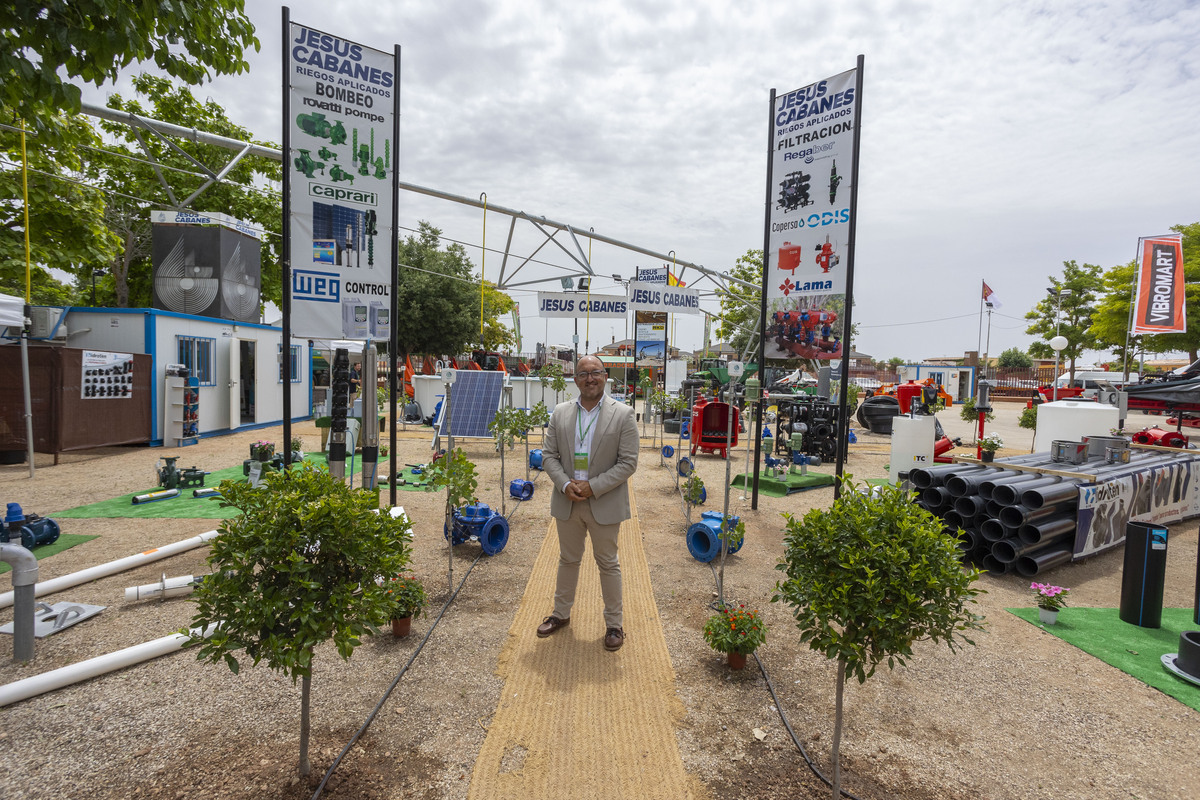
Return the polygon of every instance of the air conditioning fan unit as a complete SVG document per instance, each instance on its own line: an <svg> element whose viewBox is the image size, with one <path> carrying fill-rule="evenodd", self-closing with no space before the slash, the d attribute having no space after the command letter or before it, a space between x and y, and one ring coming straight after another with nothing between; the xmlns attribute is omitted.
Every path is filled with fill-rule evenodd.
<svg viewBox="0 0 1200 800"><path fill-rule="evenodd" d="M66 341L66 327L58 324L63 313L63 309L55 307L31 306L30 311L30 338L35 339L61 341Z"/></svg>
<svg viewBox="0 0 1200 800"><path fill-rule="evenodd" d="M193 315L225 319L237 322L259 322L261 290L260 241L221 226L154 225L154 255L153 306L158 309Z"/></svg>

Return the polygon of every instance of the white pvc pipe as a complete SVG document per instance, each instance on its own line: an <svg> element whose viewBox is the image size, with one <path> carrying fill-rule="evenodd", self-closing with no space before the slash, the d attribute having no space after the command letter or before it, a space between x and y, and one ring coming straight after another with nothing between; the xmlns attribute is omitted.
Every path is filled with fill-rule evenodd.
<svg viewBox="0 0 1200 800"><path fill-rule="evenodd" d="M155 598L164 598L189 595L194 589L198 579L193 575L168 578L164 574L160 582L125 588L125 597L126 601L134 601Z"/></svg>
<svg viewBox="0 0 1200 800"><path fill-rule="evenodd" d="M190 550L203 545L218 535L218 531L212 530L201 534L195 537L114 561L92 567L47 581L40 582L35 585L35 597L39 597L81 584L112 575ZM11 591L0 595L0 609L6 608L12 605L15 593Z"/></svg>
<svg viewBox="0 0 1200 800"><path fill-rule="evenodd" d="M190 635L177 633L44 673L16 681L0 687L0 707L5 706L129 666L180 650ZM213 624L202 630L196 628L190 629L189 634L198 634L206 638L212 635L217 625Z"/></svg>

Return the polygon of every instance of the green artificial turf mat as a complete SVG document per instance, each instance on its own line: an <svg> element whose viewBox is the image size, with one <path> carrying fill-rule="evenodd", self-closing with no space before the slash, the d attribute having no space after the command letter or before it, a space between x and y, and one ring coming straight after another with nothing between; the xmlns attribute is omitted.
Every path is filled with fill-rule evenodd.
<svg viewBox="0 0 1200 800"><path fill-rule="evenodd" d="M32 553L40 560L87 541L98 537L94 535L67 534L60 534L58 538L53 544L38 546L32 549ZM0 574L11 571L10 565L0 561Z"/></svg>
<svg viewBox="0 0 1200 800"><path fill-rule="evenodd" d="M180 489L177 497L138 504L132 504L133 497L159 490L159 487L149 487L144 490L108 500L81 506L47 515L55 519L114 518L162 519L167 518L200 519L223 519L235 517L239 512L231 507L223 506L220 497L198 498L193 497L194 488ZM245 480L243 465L232 467L207 474L204 488L217 488L223 479ZM305 463L323 466L327 463L323 453L305 454Z"/></svg>
<svg viewBox="0 0 1200 800"><path fill-rule="evenodd" d="M772 497L783 497L796 492L833 485L835 481L834 476L809 470L806 475L782 473L773 477L760 473L759 478L759 492ZM737 488L753 483L753 478L744 474L738 474L731 480L731 486Z"/></svg>
<svg viewBox="0 0 1200 800"><path fill-rule="evenodd" d="M1193 620L1193 609L1163 608L1160 628L1145 628L1123 622L1116 608L1083 608L1069 607L1062 610L1055 625L1041 626L1037 607L1006 609L1011 613L1105 662L1176 699L1200 712L1200 688L1172 674L1161 663L1161 655L1178 652L1180 632L1200 628Z"/></svg>

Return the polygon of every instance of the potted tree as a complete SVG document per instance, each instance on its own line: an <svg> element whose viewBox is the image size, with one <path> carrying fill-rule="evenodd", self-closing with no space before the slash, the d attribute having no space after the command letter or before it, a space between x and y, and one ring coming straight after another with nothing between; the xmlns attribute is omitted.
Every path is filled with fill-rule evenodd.
<svg viewBox="0 0 1200 800"><path fill-rule="evenodd" d="M802 641L837 662L834 733L832 741L833 799L841 795L839 753L842 729L844 685L848 674L863 684L881 663L905 665L917 641L945 642L953 651L963 643L974 644L967 633L982 629L982 618L969 608L981 590L972 585L981 572L962 568L956 537L945 532L940 519L911 502L907 492L892 486L857 489L845 478L840 495L828 509L814 509L798 520L786 513L785 555L777 568L787 576L776 584L773 600L789 604Z"/></svg>
<svg viewBox="0 0 1200 800"><path fill-rule="evenodd" d="M736 606L724 605L706 621L703 634L706 641L714 650L726 654L730 669L739 670L745 667L747 656L765 642L767 626L756 609L747 609L743 603Z"/></svg>
<svg viewBox="0 0 1200 800"><path fill-rule="evenodd" d="M985 462L993 462L997 450L1004 446L1003 440L997 433L991 433L983 437L979 442L979 446L981 450L981 460Z"/></svg>
<svg viewBox="0 0 1200 800"><path fill-rule="evenodd" d="M417 577L410 573L393 577L387 584L388 593L393 602L391 622L393 635L398 638L406 637L410 634L412 618L422 615L428 600L424 587Z"/></svg>
<svg viewBox="0 0 1200 800"><path fill-rule="evenodd" d="M289 470L267 473L260 488L225 479L219 487L225 503L241 511L239 516L223 521L207 558L211 571L191 594L197 606L192 621L193 634L186 645L197 648L198 660L225 664L236 675L243 660L255 665L261 662L302 684L299 775L309 774L308 745L312 665L316 646L332 639L340 656L348 660L364 634L391 620L395 605L379 577L402 573L411 555L411 528L407 519L379 513L379 491L352 488L326 471L307 464ZM212 630L207 640L199 631Z"/></svg>

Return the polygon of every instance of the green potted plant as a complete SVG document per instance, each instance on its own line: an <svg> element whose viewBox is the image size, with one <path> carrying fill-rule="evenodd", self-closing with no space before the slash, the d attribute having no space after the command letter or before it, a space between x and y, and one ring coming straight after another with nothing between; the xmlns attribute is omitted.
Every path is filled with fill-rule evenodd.
<svg viewBox="0 0 1200 800"><path fill-rule="evenodd" d="M423 615L428 599L423 585L415 575L409 573L395 576L387 582L386 588L393 603L391 622L393 635L399 639L410 635L412 618Z"/></svg>
<svg viewBox="0 0 1200 800"><path fill-rule="evenodd" d="M683 497L686 505L687 523L690 528L691 523L691 516L693 507L704 503L706 498L706 490L703 482L696 471L693 470L689 475L683 486Z"/></svg>
<svg viewBox="0 0 1200 800"><path fill-rule="evenodd" d="M301 437L297 436L292 436L290 441L291 457L291 461L295 463L303 461L303 443Z"/></svg>
<svg viewBox="0 0 1200 800"><path fill-rule="evenodd" d="M250 444L250 461L268 462L272 459L275 447L275 443L265 440L258 440Z"/></svg>
<svg viewBox="0 0 1200 800"><path fill-rule="evenodd" d="M979 442L979 446L981 450L982 456L981 460L985 462L989 462L993 461L996 451L1004 446L1004 441L997 433L992 433L984 436Z"/></svg>
<svg viewBox="0 0 1200 800"><path fill-rule="evenodd" d="M1032 582L1029 587L1033 592L1036 604L1039 610L1039 617L1041 622L1046 625L1052 625L1056 623L1059 611L1066 606L1066 598L1070 591L1068 588L1047 584Z"/></svg>
<svg viewBox="0 0 1200 800"><path fill-rule="evenodd" d="M772 600L788 603L802 642L836 662L834 731L831 747L833 799L840 798L840 751L845 683L847 674L864 683L881 663L906 665L917 641L945 642L952 651L971 641L969 631L982 629L982 618L970 609L981 590L972 585L981 573L962 567L956 535L945 532L942 520L912 502L907 491L890 486L856 488L848 478L843 481L842 492L829 508L814 509L799 519L786 514L785 555L777 567L787 578L777 583Z"/></svg>
<svg viewBox="0 0 1200 800"><path fill-rule="evenodd" d="M747 656L765 642L767 626L756 609L748 609L743 603L736 606L728 605L721 608L707 620L703 631L705 640L714 650L726 654L728 663L732 669L739 670L744 668Z"/></svg>

